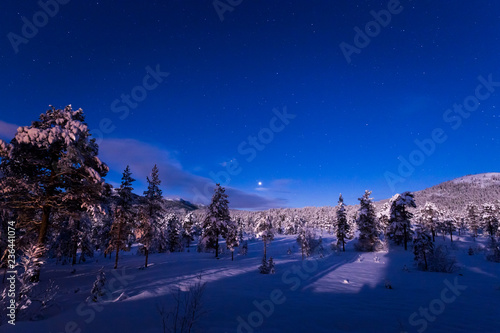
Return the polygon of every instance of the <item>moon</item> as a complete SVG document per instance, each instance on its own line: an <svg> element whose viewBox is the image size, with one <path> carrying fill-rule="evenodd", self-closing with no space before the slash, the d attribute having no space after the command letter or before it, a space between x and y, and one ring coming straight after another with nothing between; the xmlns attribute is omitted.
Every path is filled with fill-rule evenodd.
<svg viewBox="0 0 500 333"><path fill-rule="evenodd" d="M258 183L259 186L262 186L262 182L260 180Z"/></svg>

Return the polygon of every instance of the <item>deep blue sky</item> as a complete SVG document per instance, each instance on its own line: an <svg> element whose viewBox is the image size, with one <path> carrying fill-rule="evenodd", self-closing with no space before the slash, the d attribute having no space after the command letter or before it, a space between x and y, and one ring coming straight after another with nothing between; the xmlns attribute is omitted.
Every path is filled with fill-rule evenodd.
<svg viewBox="0 0 500 333"><path fill-rule="evenodd" d="M118 184L124 167L129 163L136 179L137 192L142 193L146 176L155 162L159 164L165 195L199 201L205 184L214 182L209 174L226 170L227 162L235 158L242 169L226 183L233 208L292 207L334 205L341 191L348 203L355 203L367 188L377 200L405 190L419 190L466 174L499 171L499 117L500 85L478 90L484 95L490 93L472 113L459 124L446 110L474 95L481 76L500 82L500 1L401 1L402 12L391 15L391 21L347 62L339 46L342 42L353 44L356 26L363 30L373 18L369 11L386 9L390 1L268 1L244 0L220 19L211 1L69 1L35 34L17 46L17 54L9 38L13 33L22 36L23 18L44 20L37 1L8 1L2 4L0 34L0 139L11 140L16 126L27 126L51 105L61 108L68 104L83 109L95 134L101 121L107 118L115 128L102 139L101 158L112 167L107 181ZM148 66L170 74L123 118L123 112L113 112L112 102L118 99L115 109L124 106L120 95L140 91ZM249 161L249 137L270 126L275 108L296 116ZM414 140L430 139L435 128L441 128L446 138L411 172L400 174L398 156L419 158ZM386 180L387 171L401 178L391 183Z"/></svg>

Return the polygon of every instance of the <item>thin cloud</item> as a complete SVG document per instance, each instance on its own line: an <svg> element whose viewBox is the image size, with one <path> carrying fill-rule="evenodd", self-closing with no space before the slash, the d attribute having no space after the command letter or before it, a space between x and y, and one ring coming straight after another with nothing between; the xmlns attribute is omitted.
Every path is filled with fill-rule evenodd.
<svg viewBox="0 0 500 333"><path fill-rule="evenodd" d="M19 126L14 124L8 123L1 120L0 121L0 138L8 141L12 140L17 132L17 130Z"/></svg>
<svg viewBox="0 0 500 333"><path fill-rule="evenodd" d="M150 174L155 163L158 167L165 195L172 196L173 192L184 199L198 203L209 204L216 182L211 179L193 174L183 169L181 164L170 151L133 139L104 139L100 145L100 158L116 173L120 173L129 165L135 179L145 188L145 180ZM226 187L226 192L229 196L230 207L237 209L248 209L259 210L286 206L286 199L268 198L229 187Z"/></svg>

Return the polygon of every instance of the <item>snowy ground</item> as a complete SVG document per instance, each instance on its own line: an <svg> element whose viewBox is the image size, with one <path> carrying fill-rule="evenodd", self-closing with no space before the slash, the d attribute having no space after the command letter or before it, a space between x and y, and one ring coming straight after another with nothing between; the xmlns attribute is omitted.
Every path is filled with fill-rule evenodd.
<svg viewBox="0 0 500 333"><path fill-rule="evenodd" d="M227 253L218 261L212 255L193 252L150 255L151 266L146 270L137 269L143 264L144 257L129 253L121 257L118 270L113 270L113 260L96 257L93 261L75 266L77 272L71 273L73 267L49 263L42 272L42 279L54 279L60 288L57 307L52 308L47 319L1 326L0 332L89 332L94 333L125 332L162 332L162 322L156 306L161 302L169 308L173 303L170 292L176 288L184 289L200 280L208 283L203 300L207 313L197 324L195 332L442 332L498 332L500 313L500 265L486 261L483 253L471 256L466 253L471 244L474 248L486 241L480 239L475 244L468 236L455 240L453 253L459 262L460 270L451 274L416 271L413 267L413 256L410 249L394 248L388 253L360 253L354 251L351 242L344 253L334 253L329 250L323 259L316 255L303 262L294 236L279 236L271 244L267 253L275 258L276 275L260 275L257 270L262 256L262 243L258 241L249 243L248 256L237 255L234 262ZM106 273L109 290L113 291L109 299L93 308L85 302L98 271L103 266ZM326 238L325 246L333 240ZM287 255L288 247L294 251ZM443 243L440 236L436 242ZM385 288L389 283L393 289ZM450 245L449 238L444 243Z"/></svg>

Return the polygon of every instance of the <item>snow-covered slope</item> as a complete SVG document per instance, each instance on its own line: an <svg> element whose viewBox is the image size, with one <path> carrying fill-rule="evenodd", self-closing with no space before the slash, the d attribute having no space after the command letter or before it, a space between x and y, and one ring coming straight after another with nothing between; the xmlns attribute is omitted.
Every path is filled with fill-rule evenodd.
<svg viewBox="0 0 500 333"><path fill-rule="evenodd" d="M469 175L445 182L420 191L415 192L415 199L418 206L423 205L428 201L436 204L453 212L462 212L466 205L470 202L480 205L489 202L493 203L500 199L500 173L482 173L484 174Z"/></svg>
<svg viewBox="0 0 500 333"><path fill-rule="evenodd" d="M500 185L500 173L481 173L483 174L470 175L464 176L450 181L455 184L459 184L463 183L470 184L481 187L486 187L494 185Z"/></svg>

